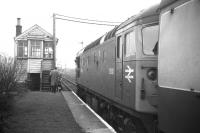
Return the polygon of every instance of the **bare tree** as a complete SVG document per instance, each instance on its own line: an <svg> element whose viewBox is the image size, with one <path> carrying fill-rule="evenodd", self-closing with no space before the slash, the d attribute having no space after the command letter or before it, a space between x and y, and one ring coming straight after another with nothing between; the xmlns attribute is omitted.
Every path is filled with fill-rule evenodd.
<svg viewBox="0 0 200 133"><path fill-rule="evenodd" d="M4 56L0 56L0 94L3 93L7 93L12 90L15 89L17 84L20 79L21 73L24 73L22 67L23 64L22 61L13 60L15 59L13 58Z"/></svg>
<svg viewBox="0 0 200 133"><path fill-rule="evenodd" d="M18 82L25 71L24 70L22 67L23 67L23 62L21 59L20 61L14 60L14 58L9 57L0 55L0 132L4 133L4 128L8 126L7 125L5 121L9 114L9 112L12 106L12 97L10 94L11 91L15 91L19 92L19 90L17 87Z"/></svg>

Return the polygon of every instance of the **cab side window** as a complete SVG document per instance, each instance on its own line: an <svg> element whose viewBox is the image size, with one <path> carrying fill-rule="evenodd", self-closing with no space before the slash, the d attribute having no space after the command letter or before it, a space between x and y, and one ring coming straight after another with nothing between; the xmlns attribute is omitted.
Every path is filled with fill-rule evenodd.
<svg viewBox="0 0 200 133"><path fill-rule="evenodd" d="M122 58L122 37L120 36L118 37L117 38L117 58Z"/></svg>
<svg viewBox="0 0 200 133"><path fill-rule="evenodd" d="M124 52L124 56L127 57L131 56L136 54L136 50L135 37L135 31L134 31L127 33L125 36L125 41Z"/></svg>
<svg viewBox="0 0 200 133"><path fill-rule="evenodd" d="M143 53L146 55L157 55L158 51L158 29L159 31L158 25L153 25L155 26L150 26L143 28L142 32L143 38Z"/></svg>

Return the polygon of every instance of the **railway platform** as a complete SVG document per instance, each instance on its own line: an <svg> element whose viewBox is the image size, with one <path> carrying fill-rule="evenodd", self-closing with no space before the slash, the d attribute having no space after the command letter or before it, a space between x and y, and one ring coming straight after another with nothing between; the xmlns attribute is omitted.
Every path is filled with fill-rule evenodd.
<svg viewBox="0 0 200 133"><path fill-rule="evenodd" d="M81 100L74 95L72 91L66 91L54 93L49 92L31 91L25 94L24 96L17 98L10 116L8 120L7 119L8 128L5 129L5 133L110 133L115 132L109 126L104 123L92 112L88 108Z"/></svg>
<svg viewBox="0 0 200 133"><path fill-rule="evenodd" d="M74 118L80 127L87 133L116 133L114 129L109 125L97 114L86 104L72 91L62 91L62 93L70 109L71 110L74 117Z"/></svg>

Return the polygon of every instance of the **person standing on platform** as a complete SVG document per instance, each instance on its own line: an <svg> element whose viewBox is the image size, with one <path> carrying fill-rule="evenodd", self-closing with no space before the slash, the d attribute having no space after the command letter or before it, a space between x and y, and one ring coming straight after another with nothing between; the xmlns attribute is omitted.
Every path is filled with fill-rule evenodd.
<svg viewBox="0 0 200 133"><path fill-rule="evenodd" d="M57 84L57 90L59 93L62 89L61 83L62 75L58 70Z"/></svg>
<svg viewBox="0 0 200 133"><path fill-rule="evenodd" d="M56 67L55 69L54 69L52 69L50 73L50 78L51 76L50 80L51 78L51 90L54 94L56 91L58 82L57 84L58 80L57 80L59 75Z"/></svg>

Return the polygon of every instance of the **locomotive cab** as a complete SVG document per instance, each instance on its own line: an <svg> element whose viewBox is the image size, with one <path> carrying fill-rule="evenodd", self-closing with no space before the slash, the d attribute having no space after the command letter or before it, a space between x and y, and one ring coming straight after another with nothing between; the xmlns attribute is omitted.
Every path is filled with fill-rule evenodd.
<svg viewBox="0 0 200 133"><path fill-rule="evenodd" d="M136 77L136 98L138 102L136 102L136 109L142 112L148 112L153 113L157 112L157 102L158 94L157 96L158 91L157 80L157 53L158 33L158 23L154 23L152 24L142 25L139 27L141 38L138 38L138 52L136 60L137 64L136 65L136 72L137 70Z"/></svg>
<svg viewBox="0 0 200 133"><path fill-rule="evenodd" d="M141 17L135 16L124 23L120 26L117 32L116 43L117 41L116 48L116 62L115 91L115 95L117 99L121 100L122 103L130 107L139 112L148 113L157 113L157 94L158 90L157 81L157 53L158 33L159 29L158 22L158 14L155 7L153 7L142 13Z"/></svg>

